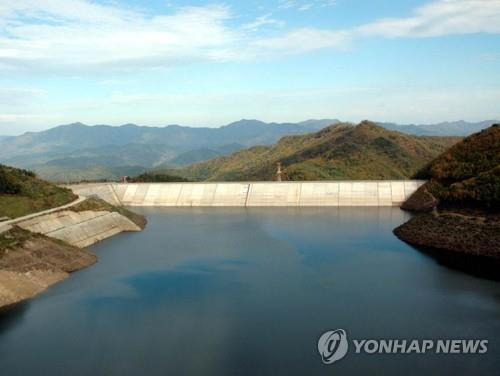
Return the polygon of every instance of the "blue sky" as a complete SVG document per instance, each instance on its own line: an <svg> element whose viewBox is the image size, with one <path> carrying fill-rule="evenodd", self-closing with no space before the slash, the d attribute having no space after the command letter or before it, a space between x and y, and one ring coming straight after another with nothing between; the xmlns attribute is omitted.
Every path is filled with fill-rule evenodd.
<svg viewBox="0 0 500 376"><path fill-rule="evenodd" d="M432 0L428 1L348 0L195 1L157 0L148 1L32 0L1 0L0 5L0 135L18 134L73 122L118 125L131 122L143 125L167 125L218 126L243 118L255 118L267 121L299 121L311 118L337 118L348 121L367 119L405 123L427 123L463 119L473 121L500 117L500 0Z"/></svg>

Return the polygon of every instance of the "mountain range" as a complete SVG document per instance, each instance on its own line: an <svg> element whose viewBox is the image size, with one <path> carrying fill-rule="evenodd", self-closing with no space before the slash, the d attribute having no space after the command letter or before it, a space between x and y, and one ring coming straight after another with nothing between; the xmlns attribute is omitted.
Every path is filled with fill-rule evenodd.
<svg viewBox="0 0 500 376"><path fill-rule="evenodd" d="M304 134L317 131L327 126L339 123L336 119L309 120L297 123L267 123L257 120L248 120L244 119L218 128L199 127L201 128L172 125L164 127L149 127L127 124L117 127L105 125L90 126L80 123L64 125L39 132L28 132L19 136L0 136L0 162L10 165L34 170L43 178L56 181L68 181L114 179L124 175L135 175L152 168L178 168L232 153L238 150L257 145L272 145L284 136ZM473 123L460 121L431 125L399 125L391 123L378 123L386 128L419 135L462 135L475 132L478 128L487 127L492 121Z"/></svg>
<svg viewBox="0 0 500 376"><path fill-rule="evenodd" d="M498 120L488 120L477 122L468 122L461 120L457 121L451 122L444 122L433 124L418 124L420 125L411 124L377 123L381 126L390 130L394 130L410 134L418 135L441 136L460 136L464 137L485 129L498 122Z"/></svg>
<svg viewBox="0 0 500 376"><path fill-rule="evenodd" d="M383 179L403 179L409 177L444 150L461 139L457 137L417 136L388 130L368 121L364 121L355 126L347 123L341 123L327 127L317 132L303 135L286 136L273 146L257 146L242 150L229 155L198 163L179 169L162 171L165 173L180 176L191 180L204 181L262 181L276 179L276 165L279 161L285 170L287 180Z"/></svg>
<svg viewBox="0 0 500 376"><path fill-rule="evenodd" d="M79 123L60 126L41 132L29 132L17 137L0 140L0 161L6 164L35 170L43 178L62 181L71 180L116 178L122 175L134 175L152 167L163 165L174 166L181 166L222 155L256 144L272 144L285 135L311 132L338 121L329 119L323 120L311 120L299 123L266 123L256 120L241 120L219 128L198 128L173 125L162 127L146 127L129 124L117 127L103 125L89 126Z"/></svg>

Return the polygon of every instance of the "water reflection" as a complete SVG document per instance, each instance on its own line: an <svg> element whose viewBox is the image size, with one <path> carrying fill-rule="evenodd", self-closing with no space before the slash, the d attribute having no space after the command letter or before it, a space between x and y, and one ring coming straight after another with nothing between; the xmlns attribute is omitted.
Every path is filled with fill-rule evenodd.
<svg viewBox="0 0 500 376"><path fill-rule="evenodd" d="M500 322L500 284L476 278L441 266L394 237L391 230L407 219L407 215L396 208L226 209L155 208L142 210L150 222L145 232L124 234L103 242L94 248L101 259L97 265L78 273L31 302L22 320L7 325L10 329L0 333L0 375L52 374L92 375L183 374L221 375L290 374L371 374L375 371L382 374L440 374L453 372L457 374L494 374L498 369ZM408 355L403 357L349 355L334 366L323 366L316 351L316 342L322 331L343 327L352 338L490 338L490 352L484 356L448 357Z"/></svg>
<svg viewBox="0 0 500 376"><path fill-rule="evenodd" d="M25 301L18 304L13 305L2 308L0 308L0 337L3 332L15 327L17 323L22 323L25 314L29 307L30 301Z"/></svg>

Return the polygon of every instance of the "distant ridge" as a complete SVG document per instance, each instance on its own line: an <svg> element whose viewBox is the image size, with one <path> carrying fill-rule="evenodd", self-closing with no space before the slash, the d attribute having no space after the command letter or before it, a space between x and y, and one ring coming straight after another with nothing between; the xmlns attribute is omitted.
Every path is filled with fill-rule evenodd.
<svg viewBox="0 0 500 376"><path fill-rule="evenodd" d="M356 126L346 123L341 123L327 127L317 132L303 135L285 136L272 146L256 146L236 152L230 155L199 163L181 169L165 171L191 180L212 181L248 181L275 180L276 165L279 161L286 170L288 180L326 180L349 179L400 179L407 178L441 152L459 140L457 137L441 137L415 136L387 130L369 121L364 121Z"/></svg>
<svg viewBox="0 0 500 376"><path fill-rule="evenodd" d="M451 136L467 136L489 127L494 124L500 122L497 120L488 120L476 122L467 122L463 120L458 121L444 122L433 124L422 124L418 125L412 124L408 124L404 125L392 123L379 123L377 124L387 129L394 130L410 134L420 135Z"/></svg>
<svg viewBox="0 0 500 376"><path fill-rule="evenodd" d="M254 119L242 119L218 128L200 127L189 127L173 124L162 127L142 126L130 123L119 126L99 125L89 126L80 122L59 126L40 132L28 132L20 136L0 136L0 162L18 167L33 169L43 178L56 181L69 181L107 179L116 179L123 175L134 175L155 167L176 168L222 156L238 150L258 145L271 145L286 135L298 135L317 131L327 126L340 123L338 119L311 119L295 123L268 123ZM494 121L489 120L472 124L464 121L448 122L430 125L401 125L390 123L377 123L385 128L415 135L467 135L490 125Z"/></svg>
<svg viewBox="0 0 500 376"><path fill-rule="evenodd" d="M123 175L132 175L140 173L149 168L160 165L175 167L205 160L256 144L269 145L286 135L307 133L323 128L325 124L339 123L336 119L309 120L303 123L267 123L256 120L243 119L219 128L197 127L187 127L176 125L161 127L146 127L133 124L118 126L101 125L89 126L79 122L55 127L41 132L29 132L17 137L0 140L0 162L18 167L34 169L43 178L58 181L69 181L107 179L115 179Z"/></svg>

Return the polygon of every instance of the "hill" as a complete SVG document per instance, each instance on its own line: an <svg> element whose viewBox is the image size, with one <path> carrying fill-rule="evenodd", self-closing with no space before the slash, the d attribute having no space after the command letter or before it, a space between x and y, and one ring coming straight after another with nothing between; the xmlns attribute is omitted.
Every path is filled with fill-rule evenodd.
<svg viewBox="0 0 500 376"><path fill-rule="evenodd" d="M415 177L429 179L427 183L422 186L404 203L403 208L421 213L395 230L395 234L403 240L420 247L438 250L437 256L442 259L445 254L446 263L450 261L462 268L473 271L499 279L500 259L500 125L494 125L489 128L466 138L446 151L418 172Z"/></svg>
<svg viewBox="0 0 500 376"><path fill-rule="evenodd" d="M151 183L176 182L187 182L188 180L184 178L177 176L160 173L146 172L134 177L129 179L130 182Z"/></svg>
<svg viewBox="0 0 500 376"><path fill-rule="evenodd" d="M59 126L40 132L29 132L19 136L0 137L0 163L36 171L42 178L54 181L70 181L116 179L124 175L135 175L152 168L178 168L229 154L235 151L258 145L272 145L282 137L288 135L298 135L316 131L330 125L340 123L335 119L313 119L296 123L268 123L257 120L243 119L218 128L199 127L199 128L176 125L161 127L151 127L128 124L116 127L107 125L90 126L80 123ZM462 136L470 134L491 125L493 121L470 123L462 121L433 124L403 125L391 123L378 123L383 127L409 134L420 135Z"/></svg>
<svg viewBox="0 0 500 376"><path fill-rule="evenodd" d="M491 125L500 122L497 120L488 120L476 122L468 122L461 120L457 121L449 122L444 122L433 124L406 124L384 123L379 123L377 124L387 129L403 132L408 134L421 135L446 136L467 136L486 128L490 127Z"/></svg>
<svg viewBox="0 0 500 376"><path fill-rule="evenodd" d="M478 208L492 209L500 207L500 125L494 125L489 128L466 138L446 151L415 174L415 178L429 180L425 185L421 187L403 207L415 211L426 211L435 206L442 208L447 207L466 206Z"/></svg>
<svg viewBox="0 0 500 376"><path fill-rule="evenodd" d="M41 132L29 132L23 135L0 140L0 161L5 164L34 170L44 178L52 180L111 179L123 175L130 175L159 165L176 167L208 159L256 144L272 144L284 135L308 133L339 121L337 120L324 119L295 123L266 123L256 120L241 120L219 128L196 128L173 125L162 127L146 127L129 124L117 127L103 125L89 126L79 123L60 126Z"/></svg>
<svg viewBox="0 0 500 376"><path fill-rule="evenodd" d="M70 202L77 198L70 190L56 186L48 182L38 179L34 173L29 171L0 165L0 217L5 217L14 218L35 212L60 206Z"/></svg>
<svg viewBox="0 0 500 376"><path fill-rule="evenodd" d="M426 163L445 149L458 141L456 137L418 137L387 130L369 121L365 121L356 126L344 123L330 126L317 132L304 135L286 136L273 146L255 146L232 154L171 171L174 175L179 175L191 180L226 181L249 180L275 180L276 162L281 162L286 171L289 180L375 179L397 179L408 178Z"/></svg>

